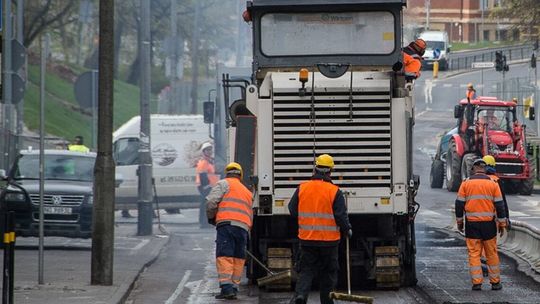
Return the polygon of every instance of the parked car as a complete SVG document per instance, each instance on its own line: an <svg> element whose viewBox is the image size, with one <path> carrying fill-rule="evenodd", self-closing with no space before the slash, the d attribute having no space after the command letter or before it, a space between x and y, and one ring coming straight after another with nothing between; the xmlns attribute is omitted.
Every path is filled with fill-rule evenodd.
<svg viewBox="0 0 540 304"><path fill-rule="evenodd" d="M90 238L92 233L92 223L94 166L96 154L91 152L85 153L62 150L44 150L44 192L43 203L45 236L54 236ZM22 236L39 236L39 209L40 203L39 186L40 182L39 159L39 150L28 150L22 151L14 163L8 174L2 169L2 179L7 180L7 185L0 197L2 214L7 211L15 211L15 226L16 234Z"/></svg>
<svg viewBox="0 0 540 304"><path fill-rule="evenodd" d="M458 131L457 127L444 134L440 140L437 146L436 154L433 156L430 173L430 188L442 188L444 183L445 177L446 156L448 149L448 145L450 140L455 133L456 135Z"/></svg>

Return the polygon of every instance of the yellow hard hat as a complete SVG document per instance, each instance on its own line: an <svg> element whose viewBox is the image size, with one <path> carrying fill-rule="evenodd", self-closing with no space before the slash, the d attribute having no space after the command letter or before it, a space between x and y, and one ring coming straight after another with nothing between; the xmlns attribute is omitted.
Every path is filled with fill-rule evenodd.
<svg viewBox="0 0 540 304"><path fill-rule="evenodd" d="M333 159L330 155L326 154L322 154L316 158L316 166L319 167L323 167L332 168L334 167L334 163Z"/></svg>
<svg viewBox="0 0 540 304"><path fill-rule="evenodd" d="M493 167L495 167L496 163L495 158L491 155L487 155L482 158L486 164L487 165Z"/></svg>
<svg viewBox="0 0 540 304"><path fill-rule="evenodd" d="M235 162L230 162L225 168L225 174L238 174L242 179L243 174L243 170L240 164L239 164Z"/></svg>

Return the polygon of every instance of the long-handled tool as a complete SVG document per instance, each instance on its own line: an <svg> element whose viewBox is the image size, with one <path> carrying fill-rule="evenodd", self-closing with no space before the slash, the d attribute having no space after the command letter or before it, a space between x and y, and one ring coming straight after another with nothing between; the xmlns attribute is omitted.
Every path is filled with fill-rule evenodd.
<svg viewBox="0 0 540 304"><path fill-rule="evenodd" d="M257 279L257 284L259 287L267 285L274 282L286 279L290 279L291 277L291 270L288 270L280 272L273 272L260 261L250 252L247 249L246 252L252 259L254 261L267 271L268 275L264 277Z"/></svg>
<svg viewBox="0 0 540 304"><path fill-rule="evenodd" d="M333 292L330 293L330 298L341 301L347 302L366 303L370 304L373 303L373 298L366 296L352 295L351 292L350 266L350 262L349 241L349 237L346 237L346 253L347 275L348 294Z"/></svg>

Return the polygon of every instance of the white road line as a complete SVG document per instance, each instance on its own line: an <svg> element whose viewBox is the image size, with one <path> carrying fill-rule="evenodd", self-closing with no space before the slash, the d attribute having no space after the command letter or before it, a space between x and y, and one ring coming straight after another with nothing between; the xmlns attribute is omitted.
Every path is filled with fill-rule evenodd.
<svg viewBox="0 0 540 304"><path fill-rule="evenodd" d="M141 242L131 249L134 251L136 251L140 249L150 242L150 240L148 239L143 239Z"/></svg>
<svg viewBox="0 0 540 304"><path fill-rule="evenodd" d="M423 111L415 115L417 116L414 117L418 117L426 113L427 112L429 111L426 110L424 111Z"/></svg>
<svg viewBox="0 0 540 304"><path fill-rule="evenodd" d="M446 88L453 87L453 84L451 83L444 83L443 86L444 87Z"/></svg>
<svg viewBox="0 0 540 304"><path fill-rule="evenodd" d="M165 304L172 304L176 300L183 290L186 283L190 276L192 271L191 270L187 270L182 279L178 285L174 292L164 303Z"/></svg>

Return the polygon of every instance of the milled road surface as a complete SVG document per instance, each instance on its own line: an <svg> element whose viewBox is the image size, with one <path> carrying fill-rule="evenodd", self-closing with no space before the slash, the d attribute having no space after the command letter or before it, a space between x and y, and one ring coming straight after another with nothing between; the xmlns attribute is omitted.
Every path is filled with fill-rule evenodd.
<svg viewBox="0 0 540 304"><path fill-rule="evenodd" d="M472 292L468 271L467 254L463 238L454 229L453 207L456 194L443 189L429 189L430 156L435 152L438 137L455 124L452 112L457 100L463 98L467 82L479 83L481 77L479 72L433 81L427 79L431 71L424 71L424 80L417 82L415 91L417 106L416 114L414 172L421 176L421 185L417 198L422 207L416 219L417 257L417 268L418 284L416 288L403 288L397 291L354 291L354 294L372 295L377 303L540 303L540 281L539 277L532 278L517 270L519 264L505 256L501 256L503 291L491 291L489 283L485 281L482 292ZM212 297L219 291L214 263L214 230L198 230L198 224L176 225L173 220L165 226L172 233L171 241L158 260L143 273L127 302L131 304L140 303L220 303ZM537 196L522 196L512 195L508 197L511 211L511 217L515 219L527 219L540 228L540 210ZM242 285L237 303L250 303L273 304L288 303L293 293L267 293L252 286ZM487 69L484 73L485 96L493 89L493 83L500 80L500 73ZM518 76L528 73L524 65L512 66L508 77ZM309 303L318 303L318 294L314 291L310 296ZM186 210L187 216L196 219L196 210ZM170 215L163 215L165 222Z"/></svg>

